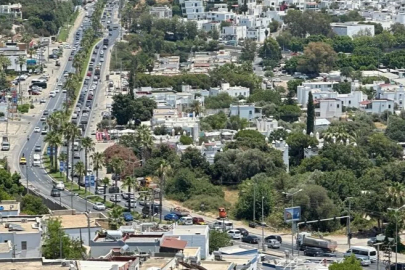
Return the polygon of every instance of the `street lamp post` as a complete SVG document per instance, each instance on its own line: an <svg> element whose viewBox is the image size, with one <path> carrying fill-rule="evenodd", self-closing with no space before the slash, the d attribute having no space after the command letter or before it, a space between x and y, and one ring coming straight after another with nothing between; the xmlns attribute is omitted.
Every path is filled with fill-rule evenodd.
<svg viewBox="0 0 405 270"><path fill-rule="evenodd" d="M262 196L262 225L261 223L262 227L262 240L261 238L262 244L262 248L263 252L265 250L264 235L264 196Z"/></svg>
<svg viewBox="0 0 405 270"><path fill-rule="evenodd" d="M294 195L295 195L303 190L301 189L300 189L297 191L292 193L282 192L283 195L284 193L287 197L291 197L291 206L294 207ZM291 255L295 254L294 253L294 222L292 219L291 224L292 239L291 244L292 245L291 250Z"/></svg>
<svg viewBox="0 0 405 270"><path fill-rule="evenodd" d="M395 246L395 270L397 270L397 262L398 244L398 211L405 207L405 205L402 206L398 208L387 208L387 210L394 211L395 213Z"/></svg>
<svg viewBox="0 0 405 270"><path fill-rule="evenodd" d="M351 243L351 231L350 227L351 221L351 199L355 198L353 197L346 197L348 198L344 199L349 201L348 216L349 216L348 219L347 223L348 229L347 228L348 243L350 249Z"/></svg>

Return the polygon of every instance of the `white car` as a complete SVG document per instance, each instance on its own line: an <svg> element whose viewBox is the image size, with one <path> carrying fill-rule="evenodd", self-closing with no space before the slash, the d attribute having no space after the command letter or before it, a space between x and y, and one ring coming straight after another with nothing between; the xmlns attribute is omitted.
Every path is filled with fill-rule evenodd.
<svg viewBox="0 0 405 270"><path fill-rule="evenodd" d="M42 130L38 127L35 127L34 130L35 133L38 133Z"/></svg>
<svg viewBox="0 0 405 270"><path fill-rule="evenodd" d="M110 201L113 202L121 202L121 197L118 195L113 195L110 197Z"/></svg>
<svg viewBox="0 0 405 270"><path fill-rule="evenodd" d="M106 208L104 204L100 202L96 202L93 207L93 209L97 210L102 211L106 210Z"/></svg>
<svg viewBox="0 0 405 270"><path fill-rule="evenodd" d="M60 93L60 89L58 88L56 88L55 91L55 93Z"/></svg>
<svg viewBox="0 0 405 270"><path fill-rule="evenodd" d="M62 93L66 93L68 91L66 89L62 89Z"/></svg>
<svg viewBox="0 0 405 270"><path fill-rule="evenodd" d="M228 235L233 239L241 239L242 237L242 235L240 231L238 230L230 230L226 232L228 233Z"/></svg>
<svg viewBox="0 0 405 270"><path fill-rule="evenodd" d="M44 122L48 119L47 118L43 116L43 117L40 118L40 121Z"/></svg>
<svg viewBox="0 0 405 270"><path fill-rule="evenodd" d="M63 86L63 83L61 82L60 81L57 85L61 87Z"/></svg>
<svg viewBox="0 0 405 270"><path fill-rule="evenodd" d="M104 62L104 58L102 58L104 57L100 58L99 62L100 60L100 62Z"/></svg>
<svg viewBox="0 0 405 270"><path fill-rule="evenodd" d="M49 97L55 97L56 95L55 91L51 91L49 95Z"/></svg>

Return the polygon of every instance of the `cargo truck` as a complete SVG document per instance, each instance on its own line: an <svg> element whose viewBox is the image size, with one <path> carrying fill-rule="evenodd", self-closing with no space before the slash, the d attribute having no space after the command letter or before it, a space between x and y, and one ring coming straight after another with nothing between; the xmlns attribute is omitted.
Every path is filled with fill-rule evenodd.
<svg viewBox="0 0 405 270"><path fill-rule="evenodd" d="M337 246L337 242L332 240L311 237L311 234L306 232L302 232L304 233L299 233L297 237L297 246L299 250L305 250L306 247L315 247L323 249L324 251L333 252L334 252Z"/></svg>
<svg viewBox="0 0 405 270"><path fill-rule="evenodd" d="M176 208L172 208L170 212L175 214L180 218L185 216L189 216L190 214L190 212L188 210L180 208L181 207L174 207Z"/></svg>

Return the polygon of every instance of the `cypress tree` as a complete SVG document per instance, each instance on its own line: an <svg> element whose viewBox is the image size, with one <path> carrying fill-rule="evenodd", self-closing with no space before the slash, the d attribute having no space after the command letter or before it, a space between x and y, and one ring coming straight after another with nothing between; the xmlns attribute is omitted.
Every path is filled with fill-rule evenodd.
<svg viewBox="0 0 405 270"><path fill-rule="evenodd" d="M315 112L314 107L313 96L311 92L309 92L307 107L307 132L308 136L311 132L314 132Z"/></svg>

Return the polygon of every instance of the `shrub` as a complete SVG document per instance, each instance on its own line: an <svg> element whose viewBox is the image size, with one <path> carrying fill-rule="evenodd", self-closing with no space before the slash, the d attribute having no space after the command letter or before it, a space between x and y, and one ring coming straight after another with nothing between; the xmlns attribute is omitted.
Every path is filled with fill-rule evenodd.
<svg viewBox="0 0 405 270"><path fill-rule="evenodd" d="M217 195L210 196L204 195L198 195L193 197L186 201L184 205L188 208L197 211L208 211L213 212L218 211L218 208L221 207L228 209L231 207L230 203L225 201L224 198ZM201 204L204 204L204 209L201 209Z"/></svg>
<svg viewBox="0 0 405 270"><path fill-rule="evenodd" d="M23 105L18 105L18 111L21 113L28 113L29 111L30 105L28 104L21 104Z"/></svg>

